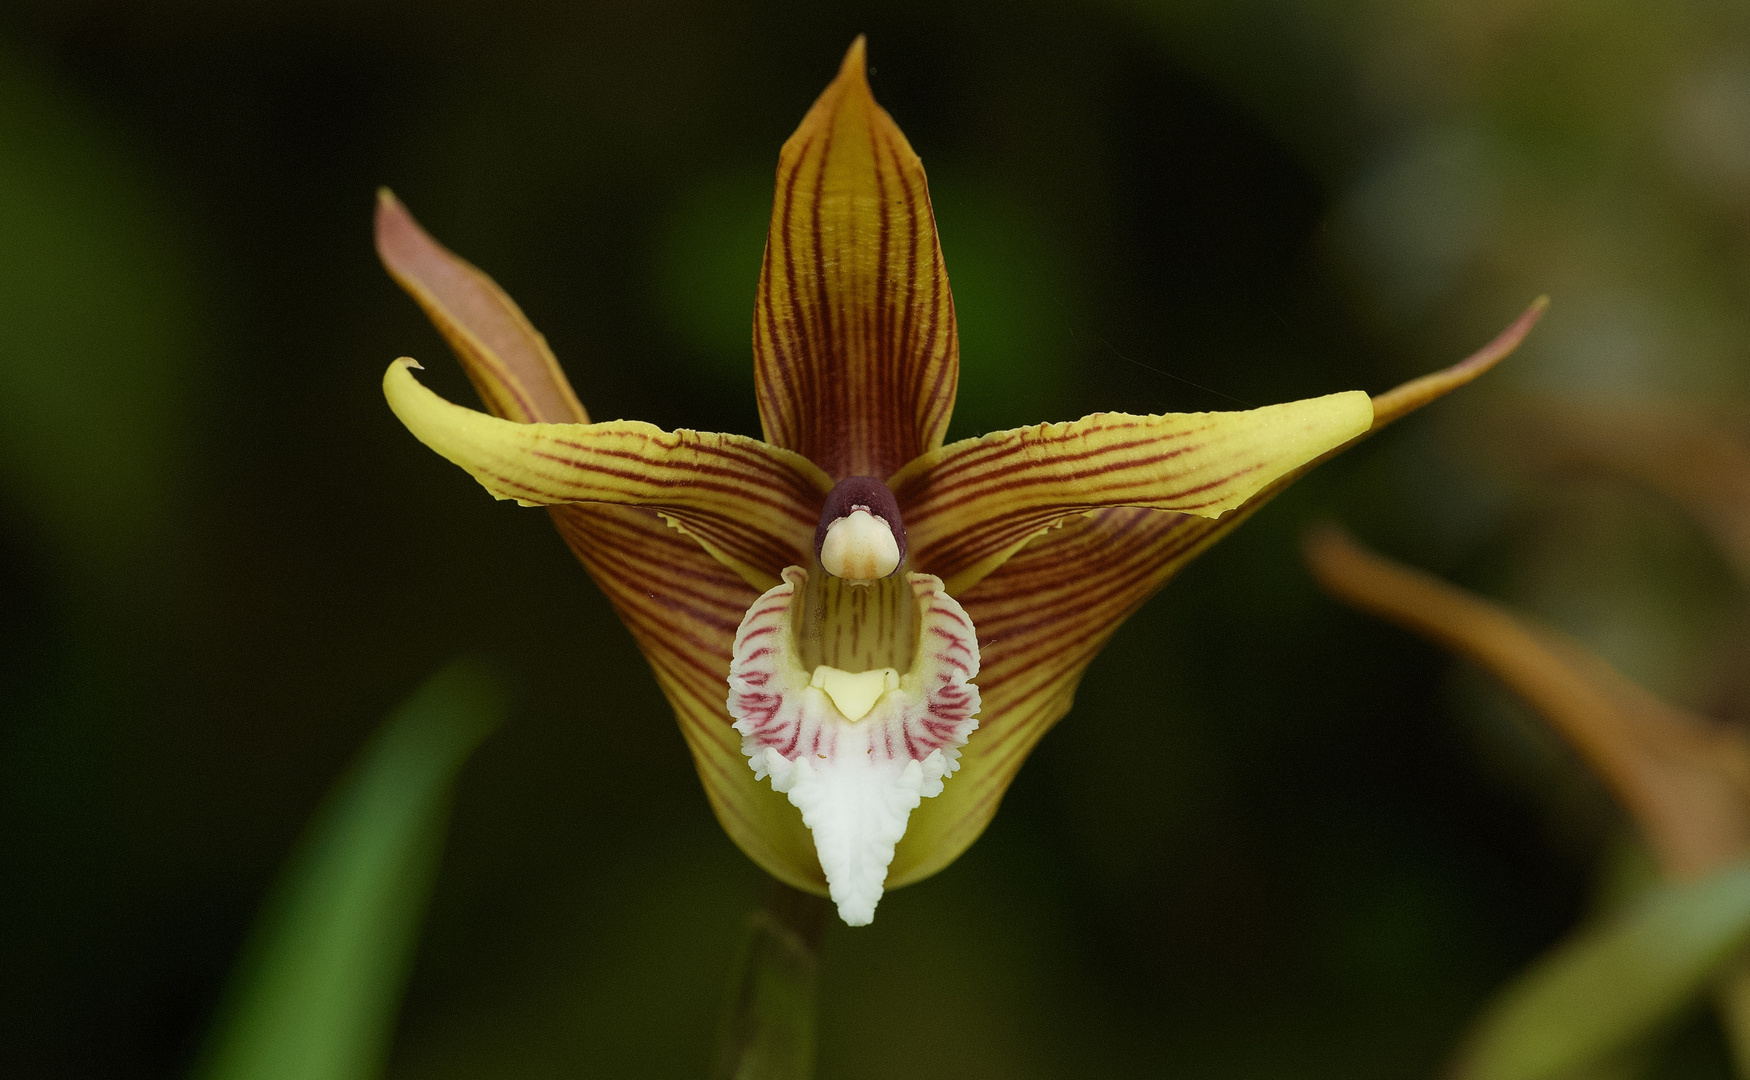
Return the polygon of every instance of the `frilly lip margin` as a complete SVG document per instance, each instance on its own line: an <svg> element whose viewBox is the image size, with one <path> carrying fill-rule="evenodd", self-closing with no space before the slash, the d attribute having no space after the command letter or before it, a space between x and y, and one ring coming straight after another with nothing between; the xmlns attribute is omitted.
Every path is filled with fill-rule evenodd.
<svg viewBox="0 0 1750 1080"><path fill-rule="evenodd" d="M934 576L915 573L907 575L919 607L918 640L910 669L859 720L848 721L801 663L793 629L809 575L798 566L785 569L782 582L752 603L737 633L729 681L728 705L756 780L767 780L798 809L811 833L830 894L847 925L867 925L882 894L894 850L920 800L941 794L944 780L958 769L961 748L978 726L979 692L973 681L979 670L977 639L970 619Z"/></svg>

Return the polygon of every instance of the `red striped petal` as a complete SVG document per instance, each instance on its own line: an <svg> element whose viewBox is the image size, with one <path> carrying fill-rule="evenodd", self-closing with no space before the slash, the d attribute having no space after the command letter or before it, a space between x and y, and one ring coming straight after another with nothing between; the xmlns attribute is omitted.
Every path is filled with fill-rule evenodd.
<svg viewBox="0 0 1750 1080"><path fill-rule="evenodd" d="M654 509L695 539L711 554L758 587L772 584L783 567L810 560L820 507L830 486L822 473L799 455L741 436L680 430L671 433L637 421L578 424L518 424L449 403L416 381L409 370L414 362L403 359L390 366L383 386L392 409L418 439L472 475L496 497L531 505L605 503Z"/></svg>
<svg viewBox="0 0 1750 1080"><path fill-rule="evenodd" d="M552 506L554 523L638 642L675 714L714 812L731 839L759 865L793 887L825 896L826 886L810 834L787 799L752 778L726 706L725 693L735 629L759 590L650 510L599 503ZM397 202L385 193L378 204L377 248L395 279L415 297L450 343L489 411L508 420L586 423L588 419L543 340L509 298L488 277L432 241ZM810 543L815 522L809 521L806 534Z"/></svg>
<svg viewBox="0 0 1750 1080"><path fill-rule="evenodd" d="M793 887L823 896L828 891L809 830L786 798L755 779L742 752L742 740L727 709L728 679L736 630L759 592L649 511L617 506L577 505L550 508L559 531L613 605L647 659L678 722L715 815L730 838L762 868Z"/></svg>
<svg viewBox="0 0 1750 1080"><path fill-rule="evenodd" d="M521 422L588 423L587 415L542 336L533 327L515 303L486 275L433 240L386 188L380 191L375 222L377 252L391 275L415 299L451 345L486 406L495 415Z"/></svg>
<svg viewBox="0 0 1750 1080"><path fill-rule="evenodd" d="M855 475L885 477L942 442L957 387L958 359L954 311L921 162L889 115L875 103L866 78L864 42L861 37L850 47L840 71L781 150L773 212L756 301L754 347L758 401L766 440L803 454L837 479Z"/></svg>
<svg viewBox="0 0 1750 1080"><path fill-rule="evenodd" d="M1369 429L1373 416L1369 397L1357 391L1241 412L1154 415L1098 414L1070 423L1023 428L956 443L912 462L890 482L904 518L912 566L946 579L951 593L965 590L998 567L1032 537L1067 516L1113 506L1174 510L1214 518L1240 505L1276 479Z"/></svg>
<svg viewBox="0 0 1750 1080"><path fill-rule="evenodd" d="M1132 508L1116 508L1076 517L1025 546L1003 566L957 598L979 632L982 708L979 733L962 750L962 772L939 798L919 806L889 870L889 889L922 879L950 864L985 829L1012 779L1037 741L1068 711L1081 674L1126 617L1203 547L1218 522L1186 515Z"/></svg>
<svg viewBox="0 0 1750 1080"><path fill-rule="evenodd" d="M1025 758L1041 737L1067 713L1083 672L1121 623L1186 565L1338 447L1278 478L1234 511L1215 518L1120 506L1065 519L1059 527L1035 536L1009 560L957 597L979 631L983 709L978 734L962 751L962 769L954 784L915 812L890 866L889 889L927 877L951 863L984 830ZM1405 384L1376 398L1375 421L1364 437L1478 376L1513 351L1545 308L1541 299L1489 344L1459 364Z"/></svg>

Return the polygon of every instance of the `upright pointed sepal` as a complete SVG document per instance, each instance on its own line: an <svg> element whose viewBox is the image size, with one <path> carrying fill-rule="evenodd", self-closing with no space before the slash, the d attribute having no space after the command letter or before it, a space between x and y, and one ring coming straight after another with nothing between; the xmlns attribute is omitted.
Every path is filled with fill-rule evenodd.
<svg viewBox="0 0 1750 1080"><path fill-rule="evenodd" d="M841 68L781 151L773 210L756 302L753 344L758 404L767 441L802 453L837 479L855 475L886 477L913 458L940 445L952 410L958 378L957 336L953 305L921 162L891 117L875 102L866 77L864 40L856 39Z"/></svg>

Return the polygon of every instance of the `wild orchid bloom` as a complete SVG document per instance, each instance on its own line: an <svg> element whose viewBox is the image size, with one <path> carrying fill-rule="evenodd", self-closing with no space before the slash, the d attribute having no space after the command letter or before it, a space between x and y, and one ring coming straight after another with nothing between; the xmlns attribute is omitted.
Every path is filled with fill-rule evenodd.
<svg viewBox="0 0 1750 1080"><path fill-rule="evenodd" d="M867 924L882 893L942 869L981 833L1030 748L1069 708L1079 676L1122 620L1187 561L1317 458L1474 376L1517 345L1535 309L1473 360L1374 402L1358 390L1242 412L1159 415L1104 413L942 445L959 378L955 316L922 167L902 133L870 95L861 38L780 154L774 208L755 305L753 345L763 440L622 421L591 423L543 339L490 279L433 242L387 192L377 208L377 244L386 266L432 318L459 356L491 416L443 401L416 381L406 357L390 366L383 385L393 411L420 440L470 473L497 498L548 506L560 531L631 630L674 709L717 817L737 845L782 882L833 899L847 924Z"/></svg>

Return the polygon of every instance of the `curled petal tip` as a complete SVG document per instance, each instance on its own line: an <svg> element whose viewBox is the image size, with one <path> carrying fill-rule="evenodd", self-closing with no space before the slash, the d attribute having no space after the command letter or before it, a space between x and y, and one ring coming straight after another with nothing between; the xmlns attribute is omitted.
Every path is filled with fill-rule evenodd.
<svg viewBox="0 0 1750 1080"><path fill-rule="evenodd" d="M520 422L588 422L588 417L543 339L512 300L485 274L442 246L422 228L407 209L386 188L379 191L375 217L375 241L378 255L391 276L417 301L454 350L490 413Z"/></svg>
<svg viewBox="0 0 1750 1080"><path fill-rule="evenodd" d="M1377 430L1480 376L1516 350L1547 309L1550 299L1545 295L1537 298L1511 323L1492 340L1467 358L1447 368L1410 381L1374 398L1374 421L1371 430Z"/></svg>

